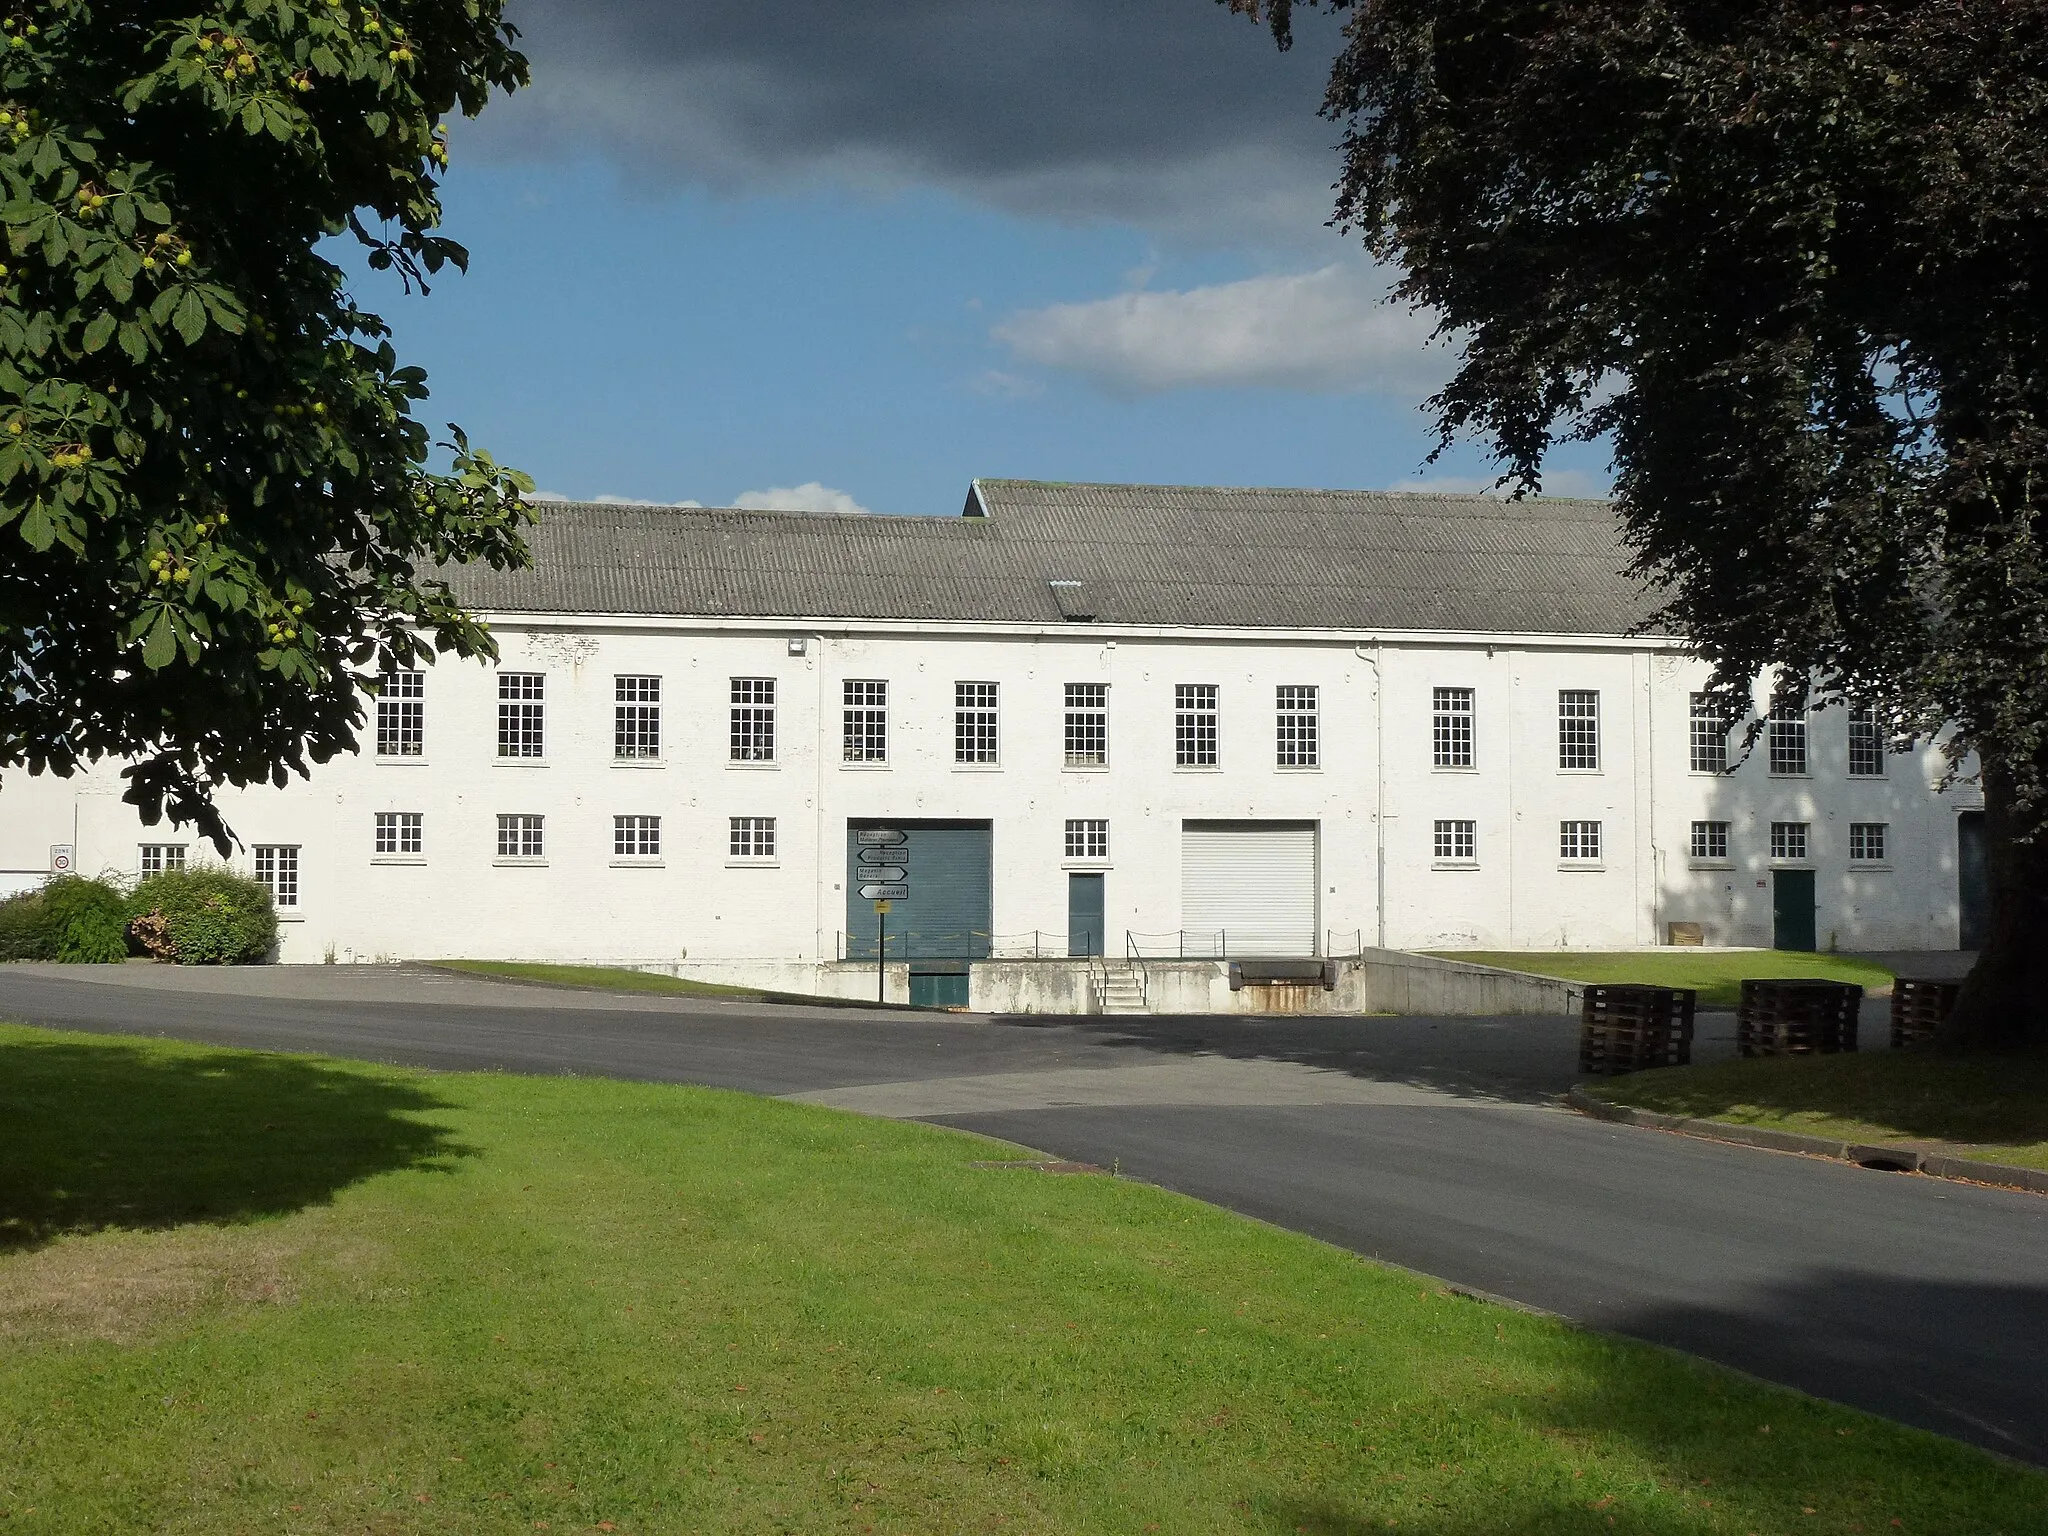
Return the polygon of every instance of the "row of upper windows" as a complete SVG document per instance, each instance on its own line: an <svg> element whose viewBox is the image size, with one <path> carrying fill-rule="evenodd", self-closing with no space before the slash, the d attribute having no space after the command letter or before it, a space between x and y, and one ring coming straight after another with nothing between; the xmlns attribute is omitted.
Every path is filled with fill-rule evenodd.
<svg viewBox="0 0 2048 1536"><path fill-rule="evenodd" d="M546 754L546 674L501 672L498 676L497 756L506 759L540 759ZM778 684L773 678L731 678L728 757L736 763L770 763L778 757ZM662 746L661 677L622 674L615 678L614 758L623 761L659 759ZM885 764L890 752L890 684L881 680L847 680L842 687L842 758L849 763ZM401 758L425 755L424 673L405 671L384 674L377 697L377 756ZM993 765L1000 762L1000 684L964 680L955 684L954 760L963 765ZM1275 689L1275 764L1283 769L1320 767L1320 689L1314 685L1281 685ZM1108 684L1071 682L1064 687L1064 762L1071 767L1106 767L1109 750ZM1212 767L1218 765L1218 685L1195 684L1176 687L1176 761L1179 766Z"/></svg>
<svg viewBox="0 0 2048 1536"><path fill-rule="evenodd" d="M545 673L499 673L497 756L508 759L537 759L546 755ZM842 761L859 764L886 765L890 755L890 684L883 680L846 680L842 685ZM773 763L777 756L777 680L733 677L730 681L729 756L733 762ZM661 677L635 674L615 677L614 758L623 761L659 759L662 745ZM425 736L424 673L409 671L386 674L377 705L377 754L382 757L423 756ZM1220 686L1215 684L1177 684L1174 695L1175 766L1207 769L1220 765ZM1274 765L1283 768L1320 767L1320 689L1313 685L1279 685L1274 692ZM955 684L954 761L966 765L994 765L1000 762L1000 684L965 680ZM1105 767L1109 759L1108 683L1070 683L1064 686L1064 763L1070 767ZM1597 772L1602 766L1601 691L1567 688L1557 693L1558 769ZM1437 769L1476 768L1476 690L1441 686L1432 695L1432 762ZM1720 697L1695 693L1690 700L1690 763L1694 772L1724 774L1731 771L1730 737L1738 724ZM1774 706L1765 726L1770 773L1796 776L1808 773L1808 718L1799 706ZM1884 745L1874 709L1852 709L1849 721L1849 773L1860 778L1884 775Z"/></svg>
<svg viewBox="0 0 2048 1536"><path fill-rule="evenodd" d="M1447 819L1433 822L1433 858L1438 863L1476 864L1478 856L1478 825L1476 820ZM1599 861L1602 856L1603 827L1600 821L1568 820L1559 823L1559 858L1566 863ZM1696 821L1691 824L1690 855L1693 861L1719 863L1731 859L1731 823L1724 821ZM1811 824L1802 822L1772 822L1770 833L1770 856L1773 861L1804 862L1810 858ZM1889 828L1887 823L1859 822L1849 824L1849 859L1851 863L1880 863L1886 860Z"/></svg>

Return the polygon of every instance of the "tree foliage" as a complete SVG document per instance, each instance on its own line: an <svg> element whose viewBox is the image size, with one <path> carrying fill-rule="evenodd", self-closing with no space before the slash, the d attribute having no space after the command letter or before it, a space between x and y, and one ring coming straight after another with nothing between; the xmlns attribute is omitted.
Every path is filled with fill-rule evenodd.
<svg viewBox="0 0 2048 1536"><path fill-rule="evenodd" d="M1617 506L1640 573L1665 587L1663 618L1717 665L1717 686L1745 700L1756 677L1792 678L1792 692L1878 705L1900 729L1980 754L1991 838L1999 1007L2048 1035L2048 747L2048 563L2041 546L2048 460L2048 4L2020 0L1322 0L1348 17L1323 110L1345 126L1336 218L1405 270L1405 296L1433 308L1464 349L1462 367L1434 404L1444 439L1471 432L1493 445L1518 488L1539 489L1543 455L1560 439L1606 437L1614 449ZM1292 0L1226 0L1289 43ZM1993 990L1973 980L1980 1026Z"/></svg>
<svg viewBox="0 0 2048 1536"><path fill-rule="evenodd" d="M452 433L446 471L429 468L435 444L411 412L427 392L421 371L400 365L384 322L356 305L322 242L348 235L368 246L368 263L417 284L467 255L436 231L447 115L480 111L491 91L524 84L527 69L497 0L223 0L205 9L127 0L42 0L0 13L0 509L0 766L65 772L99 757L131 758L128 795L147 819L195 820L225 850L228 834L210 798L217 785L277 782L354 745L360 695L384 660L403 666L428 649L489 655L489 634L455 602L438 568L454 562L524 563L525 479Z"/></svg>

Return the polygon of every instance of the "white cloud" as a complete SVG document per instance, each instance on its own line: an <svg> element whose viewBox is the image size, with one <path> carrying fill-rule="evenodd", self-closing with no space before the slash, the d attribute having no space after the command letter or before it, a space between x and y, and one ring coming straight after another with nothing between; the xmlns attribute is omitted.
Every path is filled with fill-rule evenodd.
<svg viewBox="0 0 2048 1536"><path fill-rule="evenodd" d="M586 497L541 488L531 493L526 499L533 501L585 502L597 504L626 506L696 508L705 505L695 500L664 501L604 493Z"/></svg>
<svg viewBox="0 0 2048 1536"><path fill-rule="evenodd" d="M1060 304L1012 315L991 332L1023 361L1080 374L1115 394L1134 395L1186 388L1266 387L1324 393L1372 392L1419 397L1438 387L1451 370L1450 351L1431 342L1432 318L1387 299L1388 278L1379 268L1334 264L1311 272L1270 275L1179 291L1136 291L1094 301Z"/></svg>
<svg viewBox="0 0 2048 1536"><path fill-rule="evenodd" d="M867 514L871 511L856 501L849 493L812 481L796 486L744 491L734 498L732 505L738 509L796 511L838 515Z"/></svg>

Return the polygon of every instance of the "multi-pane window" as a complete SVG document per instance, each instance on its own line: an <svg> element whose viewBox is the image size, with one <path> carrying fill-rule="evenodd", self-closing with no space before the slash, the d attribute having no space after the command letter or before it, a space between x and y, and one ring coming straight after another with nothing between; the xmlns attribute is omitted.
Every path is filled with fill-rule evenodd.
<svg viewBox="0 0 2048 1536"><path fill-rule="evenodd" d="M498 754L499 758L540 758L544 752L544 675L536 673L499 673Z"/></svg>
<svg viewBox="0 0 2048 1536"><path fill-rule="evenodd" d="M1729 856L1729 843L1730 823L1726 821L1694 821L1691 825L1690 857L1699 861L1726 861Z"/></svg>
<svg viewBox="0 0 2048 1536"><path fill-rule="evenodd" d="M615 679L615 712L614 751L616 760L659 759L661 752L661 677L651 675L617 675Z"/></svg>
<svg viewBox="0 0 2048 1536"><path fill-rule="evenodd" d="M500 814L496 817L497 831L497 856L501 858L520 858L537 859L545 856L544 816L529 814Z"/></svg>
<svg viewBox="0 0 2048 1536"><path fill-rule="evenodd" d="M1560 823L1560 859L1567 861L1598 861L1601 857L1602 824L1598 821L1567 820Z"/></svg>
<svg viewBox="0 0 2048 1536"><path fill-rule="evenodd" d="M1218 686L1214 684L1180 684L1175 686L1175 761L1177 767L1215 767L1218 762Z"/></svg>
<svg viewBox="0 0 2048 1536"><path fill-rule="evenodd" d="M614 820L614 856L621 858L652 858L661 856L661 817L653 815L615 815Z"/></svg>
<svg viewBox="0 0 2048 1536"><path fill-rule="evenodd" d="M1770 837L1770 855L1773 860L1792 861L1805 861L1809 856L1809 842L1810 824L1798 822L1772 822Z"/></svg>
<svg viewBox="0 0 2048 1536"><path fill-rule="evenodd" d="M299 872L299 847L295 845L256 845L253 849L255 879L268 889L275 907L282 909L299 906L300 885Z"/></svg>
<svg viewBox="0 0 2048 1536"><path fill-rule="evenodd" d="M1109 856L1109 825L1107 819L1068 819L1065 823L1065 857L1069 860L1106 860Z"/></svg>
<svg viewBox="0 0 2048 1536"><path fill-rule="evenodd" d="M1724 774L1729 771L1728 737L1734 722L1731 703L1724 697L1708 693L1692 693L1690 697L1690 767L1694 773Z"/></svg>
<svg viewBox="0 0 2048 1536"><path fill-rule="evenodd" d="M423 850L423 812L376 812L374 818L374 853L381 855L420 855Z"/></svg>
<svg viewBox="0 0 2048 1536"><path fill-rule="evenodd" d="M1285 768L1312 768L1319 766L1319 688L1313 685L1279 685L1276 690L1276 765Z"/></svg>
<svg viewBox="0 0 2048 1536"><path fill-rule="evenodd" d="M376 754L381 757L419 756L423 754L423 673L417 669L385 672L379 680L376 710Z"/></svg>
<svg viewBox="0 0 2048 1536"><path fill-rule="evenodd" d="M768 859L776 856L776 818L743 816L730 818L729 856L736 859Z"/></svg>
<svg viewBox="0 0 2048 1536"><path fill-rule="evenodd" d="M873 680L848 680L843 682L843 759L849 763L883 763L888 759L888 682Z"/></svg>
<svg viewBox="0 0 2048 1536"><path fill-rule="evenodd" d="M1471 862L1476 860L1476 820L1435 820L1433 834L1433 856L1436 861Z"/></svg>
<svg viewBox="0 0 2048 1536"><path fill-rule="evenodd" d="M1559 768L1569 770L1597 770L1600 766L1600 696L1598 690L1560 690L1558 697L1559 743Z"/></svg>
<svg viewBox="0 0 2048 1536"><path fill-rule="evenodd" d="M1808 771L1808 727L1803 703L1781 702L1773 705L1769 717L1767 731L1769 762L1769 771L1775 775L1805 775Z"/></svg>
<svg viewBox="0 0 2048 1536"><path fill-rule="evenodd" d="M1107 761L1107 685L1102 683L1067 683L1065 687L1065 762L1067 766L1104 766Z"/></svg>
<svg viewBox="0 0 2048 1536"><path fill-rule="evenodd" d="M1852 777L1882 777L1885 771L1883 746L1876 709L1871 706L1852 706L1848 721L1848 772Z"/></svg>
<svg viewBox="0 0 2048 1536"><path fill-rule="evenodd" d="M776 747L776 681L768 678L732 678L731 683L730 760L741 762L769 762L774 760Z"/></svg>
<svg viewBox="0 0 2048 1536"><path fill-rule="evenodd" d="M993 682L955 682L955 762L966 764L995 764L998 760L998 685Z"/></svg>
<svg viewBox="0 0 2048 1536"><path fill-rule="evenodd" d="M1475 692L1472 688L1438 687L1433 690L1432 734L1433 765L1438 768L1468 769L1474 766L1474 711Z"/></svg>
<svg viewBox="0 0 2048 1536"><path fill-rule="evenodd" d="M1849 827L1849 856L1852 862L1882 862L1887 858L1888 823L1851 823Z"/></svg>
<svg viewBox="0 0 2048 1536"><path fill-rule="evenodd" d="M185 869L187 844L145 844L140 846L140 872L144 877L168 871L179 871Z"/></svg>

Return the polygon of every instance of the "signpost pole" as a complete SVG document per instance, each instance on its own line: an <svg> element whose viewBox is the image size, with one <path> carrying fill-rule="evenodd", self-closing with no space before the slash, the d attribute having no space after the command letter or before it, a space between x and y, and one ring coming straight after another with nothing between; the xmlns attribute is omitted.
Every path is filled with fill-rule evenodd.
<svg viewBox="0 0 2048 1536"><path fill-rule="evenodd" d="M876 902L876 907L878 938L877 949L877 1003L886 1003L886 918L888 907L887 902Z"/></svg>

